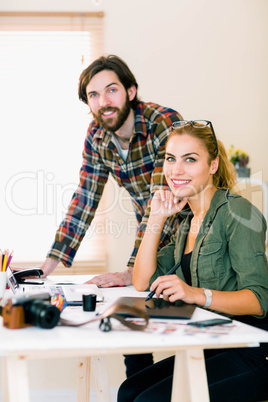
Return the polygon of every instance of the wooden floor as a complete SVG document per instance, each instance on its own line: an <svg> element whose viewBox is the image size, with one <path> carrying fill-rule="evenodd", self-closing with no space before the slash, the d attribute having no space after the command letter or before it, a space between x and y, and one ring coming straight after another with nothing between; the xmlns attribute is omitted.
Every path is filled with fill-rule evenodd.
<svg viewBox="0 0 268 402"><path fill-rule="evenodd" d="M76 395L76 389L45 389L43 390L30 390L30 398L31 402L77 402ZM111 394L112 402L117 402L117 388L111 388ZM90 402L97 402L96 394L93 388L90 394ZM2 398L0 394L0 402L2 402Z"/></svg>

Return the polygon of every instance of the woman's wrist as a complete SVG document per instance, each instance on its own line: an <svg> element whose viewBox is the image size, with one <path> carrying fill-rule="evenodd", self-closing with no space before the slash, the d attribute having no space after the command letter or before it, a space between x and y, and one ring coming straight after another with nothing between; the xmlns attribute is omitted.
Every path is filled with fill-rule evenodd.
<svg viewBox="0 0 268 402"><path fill-rule="evenodd" d="M195 300L195 304L196 304L201 307L205 307L204 306L206 302L206 297L204 293L203 288L195 288L195 294L196 292Z"/></svg>
<svg viewBox="0 0 268 402"><path fill-rule="evenodd" d="M162 232L166 219L164 219L156 215L154 216L150 216L147 223L146 232L151 234L160 236Z"/></svg>

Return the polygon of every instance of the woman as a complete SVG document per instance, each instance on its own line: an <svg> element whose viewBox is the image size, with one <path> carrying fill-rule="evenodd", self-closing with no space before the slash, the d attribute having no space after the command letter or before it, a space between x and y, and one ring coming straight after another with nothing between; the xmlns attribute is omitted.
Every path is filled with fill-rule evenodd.
<svg viewBox="0 0 268 402"><path fill-rule="evenodd" d="M163 169L170 190L162 190L155 193L151 205L151 211L146 231L137 255L133 276L133 284L140 292L147 289L154 290L157 297L163 295L164 300L174 302L180 299L187 303L193 303L267 330L268 290L268 269L265 247L266 222L260 211L244 198L229 191L235 184L235 174L233 166L228 159L223 145L216 137L211 123L207 121L195 122L182 121L174 124L166 146L166 155ZM264 343L258 348L225 349L204 351L209 388L210 400L215 402L226 401L257 402L268 398L267 376L268 372L268 344ZM130 402L170 401L171 395L174 356L155 364L126 380L121 386L118 393L118 401ZM170 243L158 252L159 239L166 218L180 212L182 219L180 226ZM176 270L176 274L167 276L166 273L180 260L181 266Z"/></svg>

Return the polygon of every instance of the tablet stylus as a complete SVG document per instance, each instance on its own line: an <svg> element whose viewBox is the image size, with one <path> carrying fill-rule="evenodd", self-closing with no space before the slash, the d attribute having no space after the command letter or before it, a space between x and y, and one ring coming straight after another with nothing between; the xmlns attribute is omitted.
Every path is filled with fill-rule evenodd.
<svg viewBox="0 0 268 402"><path fill-rule="evenodd" d="M167 271L169 272L165 275L170 275L174 273L180 265L180 262L179 262L174 266L172 267L170 271ZM150 292L145 300L146 301L150 300L154 295L155 294L155 290L154 290Z"/></svg>

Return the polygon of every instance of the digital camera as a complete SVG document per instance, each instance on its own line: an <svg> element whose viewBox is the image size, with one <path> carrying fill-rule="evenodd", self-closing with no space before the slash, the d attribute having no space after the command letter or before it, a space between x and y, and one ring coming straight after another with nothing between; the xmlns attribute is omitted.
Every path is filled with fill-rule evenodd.
<svg viewBox="0 0 268 402"><path fill-rule="evenodd" d="M58 324L60 317L60 310L55 306L50 303L50 294L39 294L37 295L33 295L29 297L20 297L8 299L2 310L3 322L3 326L10 329L17 329L32 326L36 326L41 328L50 329L54 327Z"/></svg>

